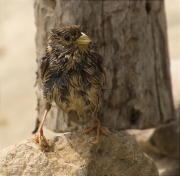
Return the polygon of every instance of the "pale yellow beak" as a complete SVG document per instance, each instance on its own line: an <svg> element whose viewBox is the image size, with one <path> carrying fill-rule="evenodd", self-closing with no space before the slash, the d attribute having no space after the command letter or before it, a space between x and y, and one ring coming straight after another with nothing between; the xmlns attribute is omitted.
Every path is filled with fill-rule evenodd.
<svg viewBox="0 0 180 176"><path fill-rule="evenodd" d="M88 45L91 41L87 35L86 35L82 32L81 31L82 36L81 36L77 39L77 43L81 45Z"/></svg>

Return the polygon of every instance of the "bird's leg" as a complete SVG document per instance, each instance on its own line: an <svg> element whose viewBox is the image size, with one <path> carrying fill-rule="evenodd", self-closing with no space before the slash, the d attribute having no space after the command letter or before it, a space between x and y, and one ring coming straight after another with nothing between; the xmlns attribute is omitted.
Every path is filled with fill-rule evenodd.
<svg viewBox="0 0 180 176"><path fill-rule="evenodd" d="M93 142L91 143L96 144L99 142L100 135L100 131L101 132L105 135L107 136L107 132L102 128L99 120L97 116L97 114L93 113L94 122L95 124L91 127L86 130L86 133L88 133L92 131L92 130L96 128L96 140Z"/></svg>
<svg viewBox="0 0 180 176"><path fill-rule="evenodd" d="M43 119L40 125L38 130L38 134L36 136L36 142L39 143L40 147L45 151L48 151L48 143L44 135L43 134L43 126L48 113L51 107L52 106L48 103L47 102L45 112L43 118Z"/></svg>
<svg viewBox="0 0 180 176"><path fill-rule="evenodd" d="M47 116L48 112L48 110L45 110L45 113L42 121L40 125L38 130L38 134L36 136L36 142L39 143L40 147L45 151L48 151L48 144L46 139L44 135L43 134L43 128L44 122Z"/></svg>

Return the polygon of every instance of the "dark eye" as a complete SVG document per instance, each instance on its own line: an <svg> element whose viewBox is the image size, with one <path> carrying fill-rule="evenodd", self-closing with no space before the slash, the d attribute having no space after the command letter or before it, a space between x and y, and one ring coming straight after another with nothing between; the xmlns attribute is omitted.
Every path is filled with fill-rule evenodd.
<svg viewBox="0 0 180 176"><path fill-rule="evenodd" d="M69 35L65 35L64 38L66 41L70 41L70 36Z"/></svg>

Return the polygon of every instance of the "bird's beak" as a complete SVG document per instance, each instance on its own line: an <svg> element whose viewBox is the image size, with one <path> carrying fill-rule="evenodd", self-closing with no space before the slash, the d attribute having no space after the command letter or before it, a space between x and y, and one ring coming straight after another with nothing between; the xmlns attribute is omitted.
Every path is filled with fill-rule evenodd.
<svg viewBox="0 0 180 176"><path fill-rule="evenodd" d="M77 43L83 45L88 45L91 41L87 35L85 35L82 31L81 33L82 35L77 39Z"/></svg>

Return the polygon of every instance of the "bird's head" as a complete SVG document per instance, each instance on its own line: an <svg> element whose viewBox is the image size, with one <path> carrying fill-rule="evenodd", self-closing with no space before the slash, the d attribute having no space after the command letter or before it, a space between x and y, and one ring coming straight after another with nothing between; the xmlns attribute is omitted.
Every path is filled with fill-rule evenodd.
<svg viewBox="0 0 180 176"><path fill-rule="evenodd" d="M68 26L56 29L52 29L52 33L50 39L51 42L61 45L63 47L67 48L77 46L88 46L88 45L91 41L89 37L87 36L86 31L82 26L78 26L74 25L72 26Z"/></svg>

